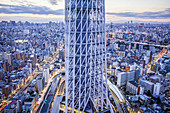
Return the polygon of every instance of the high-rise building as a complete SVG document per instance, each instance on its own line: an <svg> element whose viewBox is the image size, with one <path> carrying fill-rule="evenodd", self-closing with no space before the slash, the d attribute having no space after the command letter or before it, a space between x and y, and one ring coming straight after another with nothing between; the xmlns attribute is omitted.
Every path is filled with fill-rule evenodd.
<svg viewBox="0 0 170 113"><path fill-rule="evenodd" d="M66 113L77 111L96 112L104 111L103 110L108 107L107 93L107 89L106 82L107 84L106 54L106 49L105 26L105 0L65 0L65 22L66 26L65 53L65 60L66 78L65 82L66 90L66 100L65 104L66 108Z"/></svg>
<svg viewBox="0 0 170 113"><path fill-rule="evenodd" d="M5 85L2 89L2 95L3 93L5 97L8 97L11 92L11 88L10 85Z"/></svg>
<svg viewBox="0 0 170 113"><path fill-rule="evenodd" d="M10 65L12 64L12 55L11 54L7 54L7 60Z"/></svg>
<svg viewBox="0 0 170 113"><path fill-rule="evenodd" d="M41 92L44 88L45 84L45 80L43 75L42 75L38 77L36 81L36 85L38 92Z"/></svg>
<svg viewBox="0 0 170 113"><path fill-rule="evenodd" d="M117 85L121 87L122 86L126 85L128 81L131 81L135 79L135 72L133 69L132 71L124 72L122 72L118 73L117 80Z"/></svg>
<svg viewBox="0 0 170 113"><path fill-rule="evenodd" d="M126 85L127 81L127 73L125 72L120 72L119 74L118 72L117 85L120 86Z"/></svg>
<svg viewBox="0 0 170 113"><path fill-rule="evenodd" d="M43 68L43 75L45 79L45 83L48 83L49 77L50 79L49 68L45 68L44 70Z"/></svg>

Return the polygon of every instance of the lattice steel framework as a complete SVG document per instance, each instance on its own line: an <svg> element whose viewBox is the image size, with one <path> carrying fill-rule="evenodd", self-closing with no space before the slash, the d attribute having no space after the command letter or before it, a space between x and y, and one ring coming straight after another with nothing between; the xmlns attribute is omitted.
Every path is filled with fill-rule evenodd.
<svg viewBox="0 0 170 113"><path fill-rule="evenodd" d="M73 113L75 109L79 111L86 111L89 107L89 102L94 107L96 112L102 111L103 109L108 107L107 103L107 79L103 79L104 77L107 78L106 55L106 49L105 26L105 0L65 0L65 25L66 23L65 56L66 56L65 60L66 78L65 82L66 90L66 103L65 105L71 108L71 110L66 107L66 113L72 112Z"/></svg>

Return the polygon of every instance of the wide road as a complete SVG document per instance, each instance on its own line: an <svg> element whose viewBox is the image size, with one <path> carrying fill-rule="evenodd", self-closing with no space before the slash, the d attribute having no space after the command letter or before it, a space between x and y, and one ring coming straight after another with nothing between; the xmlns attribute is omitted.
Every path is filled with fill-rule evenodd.
<svg viewBox="0 0 170 113"><path fill-rule="evenodd" d="M45 100L46 104L45 102L44 105L41 111L41 113L48 113L48 109L51 102L53 98L53 95L48 95L47 99Z"/></svg>
<svg viewBox="0 0 170 113"><path fill-rule="evenodd" d="M52 101L57 88L59 87L57 85L59 81L58 76L56 76L53 81L48 93L46 98L43 102L42 109L40 109L40 113L48 113L50 106Z"/></svg>

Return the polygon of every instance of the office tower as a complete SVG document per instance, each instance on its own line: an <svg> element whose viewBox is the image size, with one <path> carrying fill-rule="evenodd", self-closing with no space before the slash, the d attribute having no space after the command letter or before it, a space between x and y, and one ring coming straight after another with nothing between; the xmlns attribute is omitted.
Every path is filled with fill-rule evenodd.
<svg viewBox="0 0 170 113"><path fill-rule="evenodd" d="M66 59L65 57L66 78L65 82L66 90L66 100L65 105L67 106L65 110L66 113L77 111L79 112L83 111L90 112L98 112L103 111L104 107L108 107L107 96L107 88L106 84L107 82L106 76L107 78L106 71L106 50L105 27L105 0L65 0L65 22L66 26L65 53Z"/></svg>

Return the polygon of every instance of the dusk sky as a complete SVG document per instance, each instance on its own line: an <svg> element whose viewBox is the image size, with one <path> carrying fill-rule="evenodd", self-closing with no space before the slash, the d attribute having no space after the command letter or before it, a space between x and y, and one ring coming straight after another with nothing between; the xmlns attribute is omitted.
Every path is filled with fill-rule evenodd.
<svg viewBox="0 0 170 113"><path fill-rule="evenodd" d="M138 21L168 22L170 22L170 0L105 0L106 2L106 21L111 22L109 21L118 22L123 22L132 20L137 22ZM5 20L25 21L36 22L44 22L55 21L55 22L64 20L64 1L66 0L0 0L0 21Z"/></svg>

